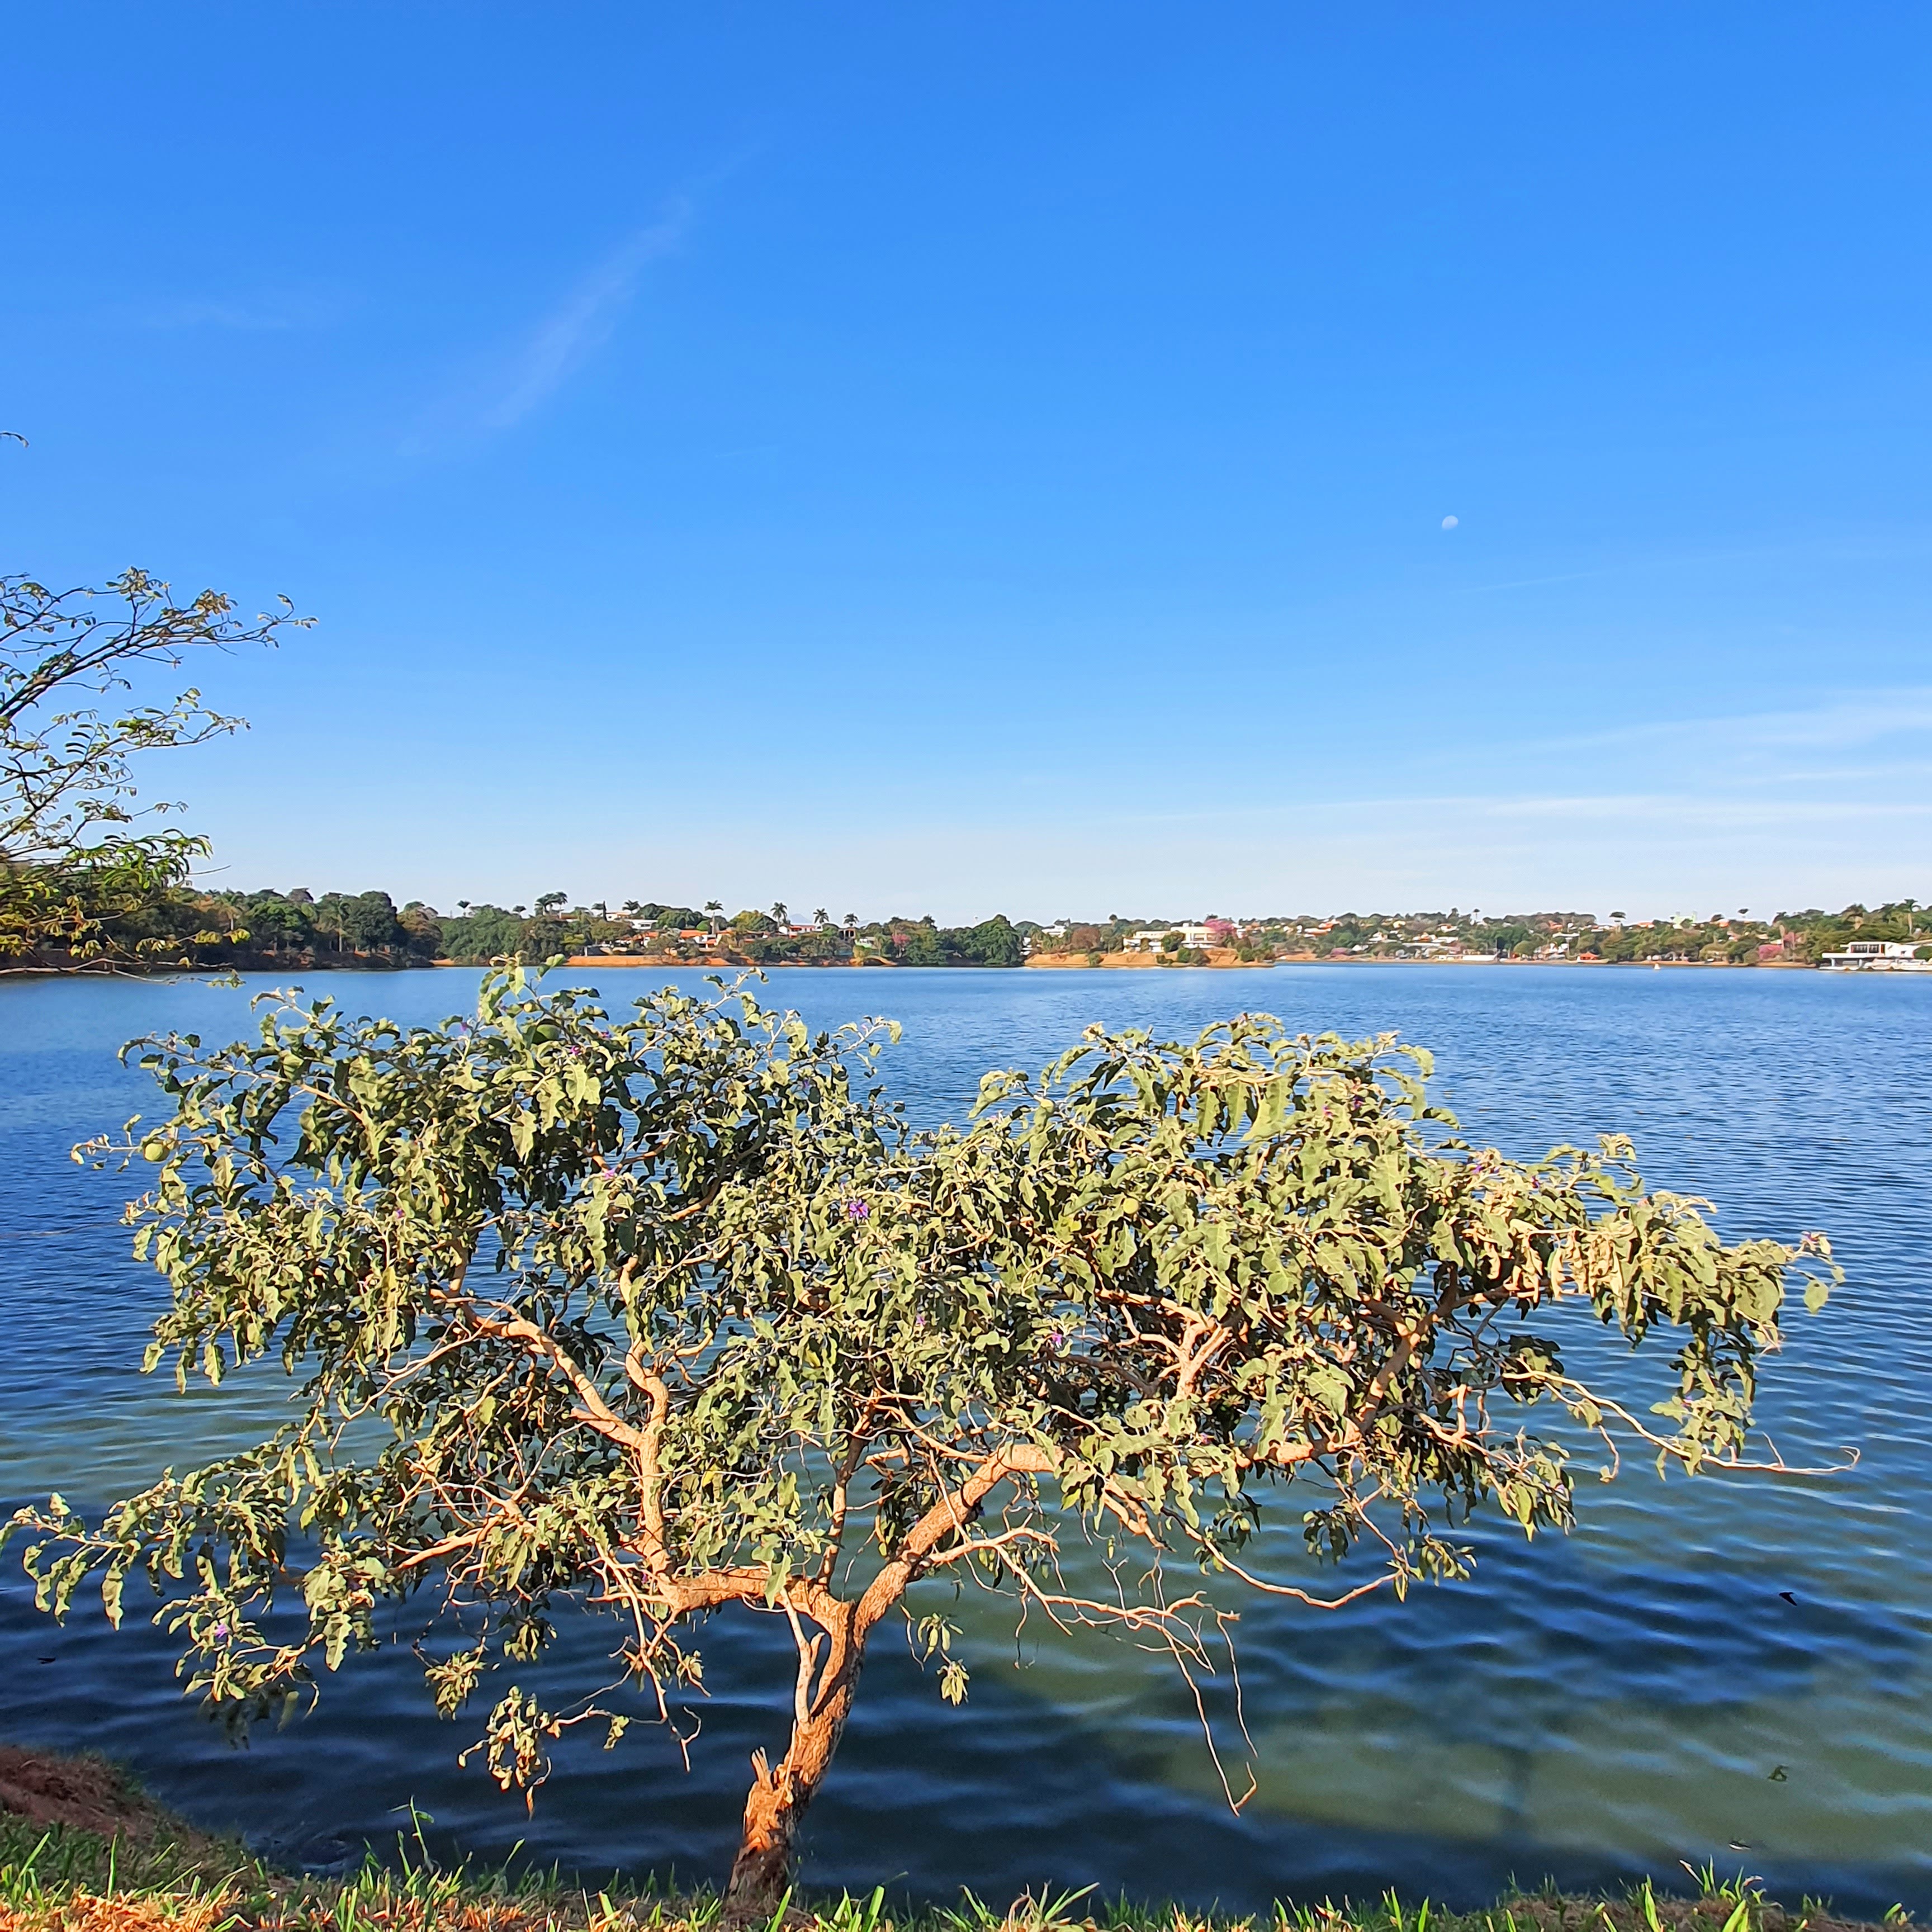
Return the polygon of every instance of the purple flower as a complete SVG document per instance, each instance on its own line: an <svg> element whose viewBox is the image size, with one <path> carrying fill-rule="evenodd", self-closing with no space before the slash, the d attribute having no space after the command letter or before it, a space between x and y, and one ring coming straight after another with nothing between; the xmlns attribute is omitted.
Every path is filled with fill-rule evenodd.
<svg viewBox="0 0 1932 1932"><path fill-rule="evenodd" d="M229 1624L225 1621L218 1622L213 1626L210 1634L212 1639L217 1642L225 1641L229 1635Z"/></svg>
<svg viewBox="0 0 1932 1932"><path fill-rule="evenodd" d="M848 1219L856 1222L868 1219L869 1208L867 1203L860 1199L851 1199L844 1203L844 1211Z"/></svg>

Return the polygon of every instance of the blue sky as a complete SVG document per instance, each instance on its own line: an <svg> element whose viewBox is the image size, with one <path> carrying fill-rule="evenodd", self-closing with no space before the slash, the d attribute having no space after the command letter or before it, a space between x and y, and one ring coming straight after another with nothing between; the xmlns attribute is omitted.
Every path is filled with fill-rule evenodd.
<svg viewBox="0 0 1932 1932"><path fill-rule="evenodd" d="M1908 6L974 4L116 6L11 13L0 365L0 491L5 568L79 582L132 562L257 604L284 590L322 622L279 653L196 666L209 694L254 728L154 774L216 841L224 881L526 901L541 891L968 916L1478 905L1700 913L1932 894L1932 610L1930 13Z"/></svg>

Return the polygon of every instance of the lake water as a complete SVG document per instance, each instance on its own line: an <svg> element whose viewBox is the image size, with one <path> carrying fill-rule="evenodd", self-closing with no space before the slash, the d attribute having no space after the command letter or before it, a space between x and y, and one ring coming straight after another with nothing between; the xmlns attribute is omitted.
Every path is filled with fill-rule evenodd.
<svg viewBox="0 0 1932 1932"><path fill-rule="evenodd" d="M905 1023L889 1078L922 1118L961 1116L988 1066L1040 1064L1094 1019L1180 1036L1244 1007L1353 1036L1389 1028L1437 1051L1439 1088L1472 1136L1520 1155L1612 1129L1632 1132L1650 1182L1714 1197L1727 1235L1828 1229L1850 1280L1770 1366L1762 1414L1793 1465L1861 1447L1857 1470L1835 1478L1658 1483L1646 1469L1582 1491L1580 1532L1534 1546L1487 1537L1474 1582L1326 1615L1265 1601L1245 1604L1239 1647L1259 1790L1239 1818L1229 1815L1186 1696L1154 1660L1112 1646L1015 1652L1009 1630L966 1606L971 1699L956 1712L893 1642L876 1648L838 1762L809 1820L806 1882L1007 1898L1042 1882L1242 1907L1380 1888L1472 1904L1516 1879L1598 1885L1706 1862L1856 1910L1932 1906L1932 986L1922 981L1781 973L1307 967L1246 973L776 972L764 997L823 1024L882 1011ZM406 1648L352 1661L307 1719L231 1750L178 1697L166 1642L134 1616L118 1635L88 1606L58 1629L34 1612L10 1552L0 1573L0 1737L98 1749L132 1764L162 1798L275 1855L326 1866L393 1834L412 1801L433 1816L432 1844L498 1856L516 1844L571 1868L720 1875L734 1844L752 1748L781 1748L792 1653L768 1618L723 1619L705 1646L710 1690L688 1774L658 1732L636 1730L616 1753L566 1747L532 1816L453 1760L474 1730L434 1720ZM0 1507L60 1489L90 1507L193 1455L224 1426L227 1406L135 1372L160 1284L128 1259L117 1211L128 1182L74 1166L70 1144L154 1103L151 1089L112 1057L128 1036L171 1026L227 1037L247 1026L245 991L109 982L0 986ZM466 1005L476 976L447 971L308 979L350 1006L428 1020ZM616 1006L651 982L640 974L576 970Z"/></svg>

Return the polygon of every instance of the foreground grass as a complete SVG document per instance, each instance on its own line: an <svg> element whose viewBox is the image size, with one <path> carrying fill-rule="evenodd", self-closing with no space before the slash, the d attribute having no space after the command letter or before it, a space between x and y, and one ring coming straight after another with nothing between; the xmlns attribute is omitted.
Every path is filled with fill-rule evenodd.
<svg viewBox="0 0 1932 1932"><path fill-rule="evenodd" d="M319 1878L282 1872L250 1856L242 1846L177 1828L111 1834L0 1813L0 1932L726 1932L716 1894L590 1888L556 1871L444 1870L403 1840L394 1863L369 1862L343 1878ZM1646 1886L1621 1898L1580 1898L1550 1891L1511 1896L1484 1910L1457 1915L1402 1905L1392 1892L1376 1905L1277 1906L1271 1913L1240 1916L1098 1902L1088 1892L1026 1896L1000 1911L965 1893L960 1906L890 1916L883 1888L864 1898L795 1899L746 1932L1880 1932L1834 1916L1822 1903L1808 1899L1796 1912L1766 1900L1744 1880L1726 1884L1708 1870L1695 1874L1697 1895L1666 1899ZM1897 1910L1887 1916L1887 1932L1906 1923Z"/></svg>

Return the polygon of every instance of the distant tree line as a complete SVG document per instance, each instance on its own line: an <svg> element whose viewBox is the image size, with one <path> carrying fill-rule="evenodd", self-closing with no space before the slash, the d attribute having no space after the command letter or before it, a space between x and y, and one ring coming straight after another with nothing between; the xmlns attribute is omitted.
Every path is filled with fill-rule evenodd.
<svg viewBox="0 0 1932 1932"><path fill-rule="evenodd" d="M1082 956L1094 963L1121 952L1137 934L1160 933L1156 963L1179 967L1209 964L1209 952L1182 943L1182 921L1110 915L1105 921L1040 922L1000 914L973 925L941 926L932 915L793 920L784 904L727 915L718 901L700 908L652 902L572 904L560 891L509 907L461 901L451 914L416 899L398 906L386 891L206 890L165 879L112 905L98 905L73 959L172 968L398 969L446 961L468 965L587 955L650 958L669 965L709 964L758 967L860 964L915 968L1015 968L1035 952ZM1217 956L1262 964L1279 959L1396 958L1449 956L1736 964L1814 964L1854 939L1910 941L1932 956L1932 934L1921 930L1918 902L1910 898L1828 913L1815 908L1754 920L1745 913L1645 921L1560 912L1485 916L1476 912L1278 916L1244 921ZM58 970L66 950L58 934L41 934L32 959Z"/></svg>
<svg viewBox="0 0 1932 1932"><path fill-rule="evenodd" d="M628 901L614 915L607 903L563 910L563 895L554 893L536 902L536 917L518 926L523 908L475 908L445 925L448 957L477 963L512 956L533 960L560 950L644 953L671 961L709 959L754 965L846 964L856 959L904 966L1018 967L1027 957L1027 933L1037 926L1016 926L1003 914L972 926L942 927L931 916L892 917L862 922L854 914L836 921L821 908L806 920L794 921L782 901L767 910L745 909L728 916L717 900L703 908Z"/></svg>
<svg viewBox="0 0 1932 1932"><path fill-rule="evenodd" d="M1814 908L1795 912L1780 911L1766 921L1737 916L1616 925L1595 928L1584 935L1585 947L1606 961L1661 961L1738 964L1816 963L1854 940L1885 940L1916 944L1922 956L1932 956L1932 939L1918 928L1917 901L1906 898L1871 909L1857 903L1834 914Z"/></svg>
<svg viewBox="0 0 1932 1932"><path fill-rule="evenodd" d="M726 916L717 902L706 909L632 900L614 912L606 902L572 905L562 892L542 895L530 905L460 902L450 914L417 899L398 906L386 891L202 890L169 882L116 912L98 928L97 945L120 964L266 970L328 968L405 968L443 962L478 965L506 959L533 964L561 956L645 956L670 964L713 962L747 966L866 963L908 966L1019 967L1027 957L1027 932L1001 914L975 925L944 928L929 916L793 925L782 906ZM63 964L58 944L44 944L36 958L50 968Z"/></svg>

